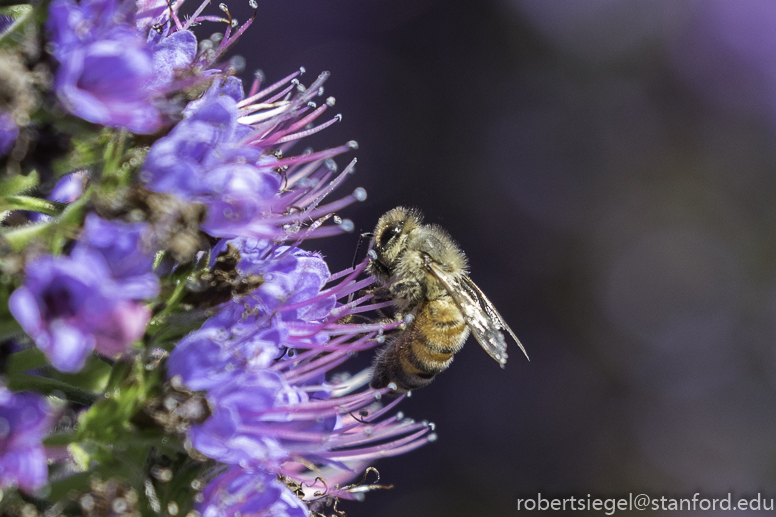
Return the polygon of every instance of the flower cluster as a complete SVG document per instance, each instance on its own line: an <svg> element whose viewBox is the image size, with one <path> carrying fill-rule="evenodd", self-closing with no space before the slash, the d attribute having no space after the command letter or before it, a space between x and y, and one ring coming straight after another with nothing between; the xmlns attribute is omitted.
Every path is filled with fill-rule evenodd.
<svg viewBox="0 0 776 517"><path fill-rule="evenodd" d="M158 279L152 271L152 257L143 251L142 238L147 229L144 223L129 224L104 220L95 214L88 214L81 237L68 257L44 255L27 262L25 284L13 292L9 300L10 311L25 331L46 355L53 366L62 372L77 372L83 367L87 357L93 350L109 357L115 357L125 351L128 346L142 337L151 314L140 301L158 294Z"/></svg>
<svg viewBox="0 0 776 517"><path fill-rule="evenodd" d="M299 484L310 481L304 473L311 464L319 464L345 479L374 459L406 452L434 439L430 423L418 423L398 417L377 420L401 400L396 398L388 407L376 410L373 404L391 388L350 393L366 381L365 376L334 385L326 382L326 374L360 350L373 347L383 333L401 323L362 325L339 324L344 316L376 307L362 305L363 299L344 304L336 302L372 282L354 280L367 263L363 263L336 286L322 289L333 278L320 255L264 241L235 240L228 242L241 252L240 270L262 275L265 281L250 297L227 304L197 331L188 335L172 352L168 361L168 375L193 390L205 390L213 415L187 432L192 446L201 453L233 467L225 482L231 483L233 475L243 479L247 474L237 472L273 471Z"/></svg>
<svg viewBox="0 0 776 517"><path fill-rule="evenodd" d="M0 153L7 178L0 186L5 217L0 240L2 275L0 294L7 299L7 372L0 387L0 487L15 487L36 497L49 515L66 514L75 503L85 515L143 510L175 514L308 516L327 500L358 499L375 485L351 484L375 459L407 452L434 439L433 425L390 414L403 397L382 401L391 388L368 389L369 369L351 376L339 369L355 353L378 346L403 321L352 322L356 314L383 308L391 302L372 302L365 262L333 275L322 255L300 248L305 241L351 231L354 225L337 213L367 196L361 187L334 200L329 197L353 174L355 159L341 171L332 158L357 148L355 141L320 151L291 152L296 143L341 120L339 115L317 122L336 101L323 97L324 72L306 87L299 81L302 69L268 86L257 76L245 91L233 61L223 61L224 53L253 21L239 25L222 5L226 18L204 14L206 1L184 22L177 13L183 2L115 0L53 0L38 17L45 40L39 51L11 58L28 87L9 93L9 106L0 106ZM225 33L199 43L189 27L203 22L226 23ZM0 500L0 511L35 513L18 493ZM52 156L35 155L36 138L59 142ZM54 60L32 61L46 49ZM56 107L39 101L56 98Z"/></svg>

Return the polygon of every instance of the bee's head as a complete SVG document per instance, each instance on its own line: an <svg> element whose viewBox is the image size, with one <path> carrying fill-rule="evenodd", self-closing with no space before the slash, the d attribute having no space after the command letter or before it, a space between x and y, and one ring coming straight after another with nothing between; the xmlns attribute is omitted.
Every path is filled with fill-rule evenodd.
<svg viewBox="0 0 776 517"><path fill-rule="evenodd" d="M377 269L381 266L387 270L391 270L406 247L406 243L410 232L420 226L422 222L422 216L418 210L401 207L397 207L384 214L379 220L373 233L372 248L376 254Z"/></svg>

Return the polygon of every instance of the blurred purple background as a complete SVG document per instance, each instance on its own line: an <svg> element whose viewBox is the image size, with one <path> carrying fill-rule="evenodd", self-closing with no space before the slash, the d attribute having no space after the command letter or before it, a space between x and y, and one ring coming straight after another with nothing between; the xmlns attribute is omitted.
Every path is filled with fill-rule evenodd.
<svg viewBox="0 0 776 517"><path fill-rule="evenodd" d="M260 0L258 21L234 50L247 59L246 77L260 67L271 82L304 65L306 85L323 69L333 72L325 93L335 96L344 121L305 142L318 149L353 139L359 142L357 174L344 188L366 187L370 200L344 212L360 231L369 231L383 211L398 205L419 206L429 221L445 226L470 257L472 279L489 295L530 352L530 364L513 347L508 367L502 371L471 339L449 370L400 406L407 416L435 421L440 440L414 453L376 463L384 481L396 489L368 494L366 502L343 504L349 517L512 516L518 497L649 494L673 497L776 494L776 155L776 3L771 0L569 0L553 2L538 0ZM355 234L319 243L335 271L349 266L358 239ZM247 12L229 4L241 20Z"/></svg>

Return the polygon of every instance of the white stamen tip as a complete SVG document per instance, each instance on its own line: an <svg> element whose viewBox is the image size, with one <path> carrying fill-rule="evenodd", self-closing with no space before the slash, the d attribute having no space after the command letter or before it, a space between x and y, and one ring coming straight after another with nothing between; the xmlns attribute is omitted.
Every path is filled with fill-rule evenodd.
<svg viewBox="0 0 776 517"><path fill-rule="evenodd" d="M392 383L389 383L387 387L391 390L394 391L398 390L397 389L397 385L395 383L391 382Z"/></svg>
<svg viewBox="0 0 776 517"><path fill-rule="evenodd" d="M305 66L304 68L303 66L299 68L299 71L300 75L304 74L306 71Z"/></svg>
<svg viewBox="0 0 776 517"><path fill-rule="evenodd" d="M246 65L246 59L242 56L236 55L231 57L229 61L231 65L236 71L240 71L244 70Z"/></svg>
<svg viewBox="0 0 776 517"><path fill-rule="evenodd" d="M365 189L361 187L358 187L353 191L353 195L357 201L362 202L366 200L367 198L367 193Z"/></svg>
<svg viewBox="0 0 776 517"><path fill-rule="evenodd" d="M357 150L358 148L358 143L354 140L352 140L346 143L347 146L354 150Z"/></svg>
<svg viewBox="0 0 776 517"><path fill-rule="evenodd" d="M373 250L369 250L367 254L368 258L371 260L375 260L377 259L377 255L375 251Z"/></svg>
<svg viewBox="0 0 776 517"><path fill-rule="evenodd" d="M344 219L339 225L342 230L349 233L353 231L354 229L354 224L351 220L347 219Z"/></svg>
<svg viewBox="0 0 776 517"><path fill-rule="evenodd" d="M342 118L342 114L337 114L335 117L335 119L338 121L336 122L341 122L343 117Z"/></svg>
<svg viewBox="0 0 776 517"><path fill-rule="evenodd" d="M336 101L335 97L331 96L330 96L325 101L328 106L332 107L335 105ZM324 87L321 87L320 92L322 95L322 88Z"/></svg>
<svg viewBox="0 0 776 517"><path fill-rule="evenodd" d="M433 442L437 440L438 436L436 433L432 433L428 435L427 440L429 442Z"/></svg>

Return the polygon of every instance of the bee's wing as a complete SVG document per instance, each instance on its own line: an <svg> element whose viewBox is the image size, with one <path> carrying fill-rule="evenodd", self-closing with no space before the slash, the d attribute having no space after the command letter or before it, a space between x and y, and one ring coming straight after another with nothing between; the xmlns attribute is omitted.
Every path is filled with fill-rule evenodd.
<svg viewBox="0 0 776 517"><path fill-rule="evenodd" d="M503 366L506 362L507 356L506 350L507 346L503 334L499 331L504 328L516 342L523 352L528 357L523 346L489 300L467 275L449 275L430 259L425 261L425 266L442 284L451 296L463 315L468 326L474 336L486 352Z"/></svg>
<svg viewBox="0 0 776 517"><path fill-rule="evenodd" d="M490 317L497 329L505 329L519 347L526 357L526 358L530 360L525 349L520 341L509 326L506 323L495 307L485 295L468 276L463 275L461 279L463 284L475 295L480 305Z"/></svg>

